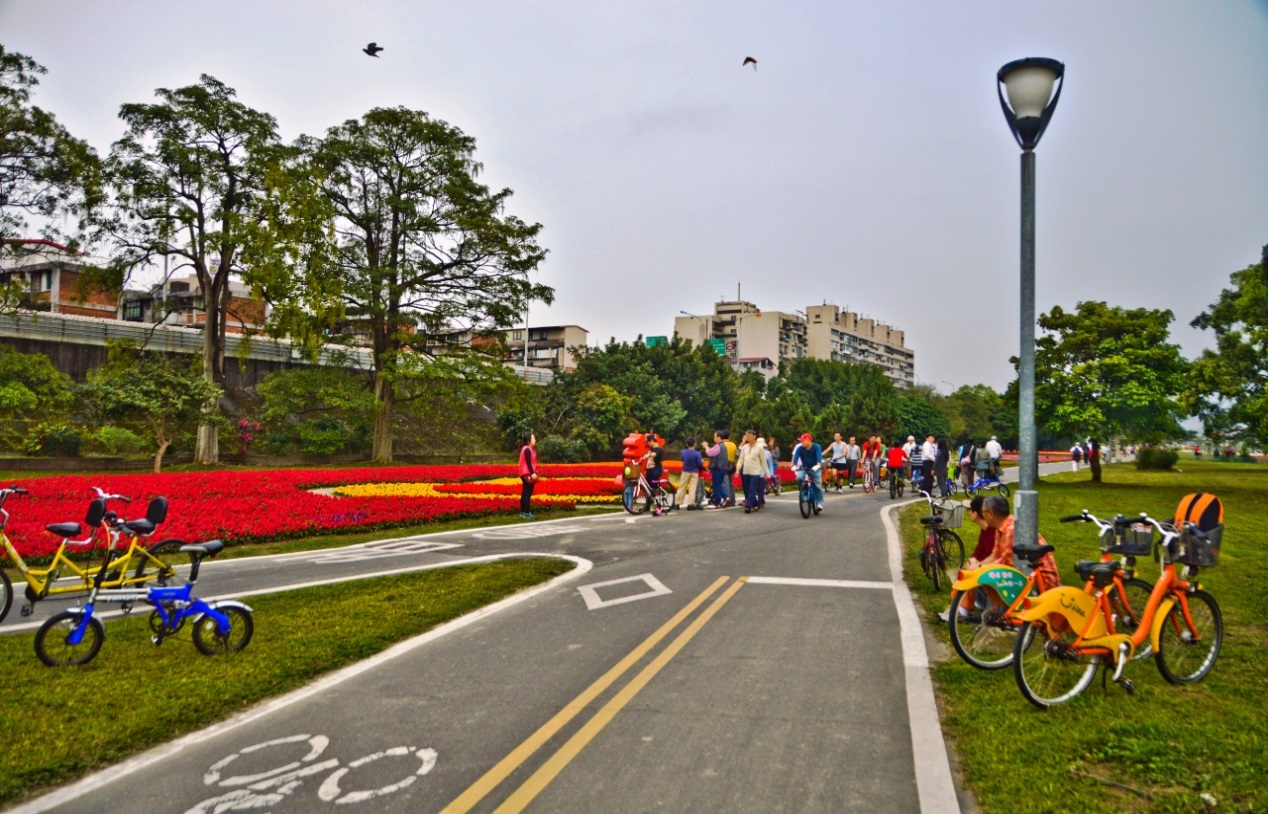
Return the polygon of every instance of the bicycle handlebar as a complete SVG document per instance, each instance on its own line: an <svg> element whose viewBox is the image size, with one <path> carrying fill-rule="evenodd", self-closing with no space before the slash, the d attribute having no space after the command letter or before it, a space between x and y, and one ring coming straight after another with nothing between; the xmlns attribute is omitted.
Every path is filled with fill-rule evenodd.
<svg viewBox="0 0 1268 814"><path fill-rule="evenodd" d="M107 500L117 500L129 505L132 501L132 499L123 495L113 494L108 494L98 487L92 487L98 497Z"/></svg>

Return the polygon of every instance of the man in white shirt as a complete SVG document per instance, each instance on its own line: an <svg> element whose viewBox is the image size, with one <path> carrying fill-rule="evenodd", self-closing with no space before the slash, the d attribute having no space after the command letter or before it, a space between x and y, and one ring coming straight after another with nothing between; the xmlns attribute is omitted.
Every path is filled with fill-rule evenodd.
<svg viewBox="0 0 1268 814"><path fill-rule="evenodd" d="M861 455L861 451L855 437L851 436L846 445L846 453L845 455L847 467L848 480L850 488L854 487L856 475Z"/></svg>
<svg viewBox="0 0 1268 814"><path fill-rule="evenodd" d="M911 473L912 465L911 463L912 453L916 446L914 435L909 435L906 443L902 445L902 449L907 459L907 462L904 467L904 475L909 481L911 478Z"/></svg>
<svg viewBox="0 0 1268 814"><path fill-rule="evenodd" d="M921 446L922 489L932 495L934 488L933 474L938 452L934 435L930 434Z"/></svg>
<svg viewBox="0 0 1268 814"><path fill-rule="evenodd" d="M1002 447L998 442L996 436L992 436L985 446L986 450L991 462L991 474L995 477L999 477L999 461L1002 454Z"/></svg>

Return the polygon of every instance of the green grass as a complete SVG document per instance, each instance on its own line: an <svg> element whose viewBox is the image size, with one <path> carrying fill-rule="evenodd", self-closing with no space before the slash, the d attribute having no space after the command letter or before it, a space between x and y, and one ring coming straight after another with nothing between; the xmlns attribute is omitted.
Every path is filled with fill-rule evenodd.
<svg viewBox="0 0 1268 814"><path fill-rule="evenodd" d="M1139 472L1131 465L1106 466L1103 484L1091 484L1088 471L1045 477L1040 484L1040 533L1055 547L1064 583L1074 583L1073 561L1099 557L1094 527L1086 524L1059 524L1057 518L1086 509L1101 517L1142 512L1169 521L1181 496L1193 492L1213 492L1224 501L1226 526L1219 566L1203 571L1199 581L1220 602L1226 636L1216 666L1205 680L1187 688L1166 684L1150 658L1131 663L1125 674L1137 683L1132 696L1112 684L1103 690L1099 679L1076 700L1043 712L1023 699L1010 669L987 673L965 665L950 648L945 626L933 616L948 605L947 596L936 594L918 566L920 506L904 509L900 526L906 546L905 575L925 607L926 623L947 647L950 660L933 669L945 731L958 754L964 782L977 798L981 812L1202 812L1201 792L1214 795L1221 811L1263 811L1268 809L1268 738L1264 710L1268 702L1268 570L1263 555L1268 549L1268 528L1259 524L1268 514L1268 468L1186 460L1177 472ZM969 552L977 540L976 528L967 523L960 531ZM1157 567L1146 557L1140 575L1150 581L1158 575Z"/></svg>
<svg viewBox="0 0 1268 814"><path fill-rule="evenodd" d="M0 721L0 806L67 783L165 741L223 719L262 700L301 687L321 675L360 660L440 624L570 570L572 563L552 558L526 558L442 569L252 597L256 635L245 651L227 658L200 656L186 631L157 648L150 643L146 614L108 622L106 642L97 658L84 667L54 669L43 666L34 655L32 633L0 636L0 693L5 709Z"/></svg>

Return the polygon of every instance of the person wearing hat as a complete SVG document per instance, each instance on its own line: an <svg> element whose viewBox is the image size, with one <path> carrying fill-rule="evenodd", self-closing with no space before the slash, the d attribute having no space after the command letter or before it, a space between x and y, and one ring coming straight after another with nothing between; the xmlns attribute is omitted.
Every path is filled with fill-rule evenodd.
<svg viewBox="0 0 1268 814"><path fill-rule="evenodd" d="M904 465L904 477L910 481L912 470L912 465L911 460L914 450L917 446L914 435L909 435L907 441L901 446L907 461Z"/></svg>
<svg viewBox="0 0 1268 814"><path fill-rule="evenodd" d="M823 456L821 446L814 442L811 434L805 433L799 437L800 443L794 448L792 459L792 466L797 472L798 484L805 478L810 478L811 488L811 499L815 506L816 513L822 512L824 497L822 483L822 471Z"/></svg>
<svg viewBox="0 0 1268 814"><path fill-rule="evenodd" d="M990 460L990 469L992 476L999 477L999 463L1002 453L1002 448L994 434L986 444L985 447Z"/></svg>

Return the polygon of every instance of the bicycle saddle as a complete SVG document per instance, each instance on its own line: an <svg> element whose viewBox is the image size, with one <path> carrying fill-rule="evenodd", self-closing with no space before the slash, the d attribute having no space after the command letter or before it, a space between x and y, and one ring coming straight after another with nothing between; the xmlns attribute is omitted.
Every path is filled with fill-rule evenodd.
<svg viewBox="0 0 1268 814"><path fill-rule="evenodd" d="M1052 545L1015 544L1013 550L1015 558L1020 559L1033 564L1045 555L1055 550Z"/></svg>
<svg viewBox="0 0 1268 814"><path fill-rule="evenodd" d="M940 516L928 516L920 518L920 523L927 526L932 525L940 525L944 522L944 518Z"/></svg>
<svg viewBox="0 0 1268 814"><path fill-rule="evenodd" d="M46 530L59 536L67 539L80 536L82 529L81 524L75 522L52 523L45 526Z"/></svg>
<svg viewBox="0 0 1268 814"><path fill-rule="evenodd" d="M181 546L178 550L183 553L197 554L201 557L213 557L222 551L224 547L223 541L218 540L212 540L199 544L190 544Z"/></svg>
<svg viewBox="0 0 1268 814"><path fill-rule="evenodd" d="M144 535L152 533L155 528L155 524L147 519L138 519L136 520L126 521L120 525L134 535Z"/></svg>
<svg viewBox="0 0 1268 814"><path fill-rule="evenodd" d="M1122 563L1118 561L1105 562L1097 561L1080 561L1075 564L1075 569L1081 580L1093 580L1096 587L1104 587L1112 582L1114 575L1122 570Z"/></svg>

